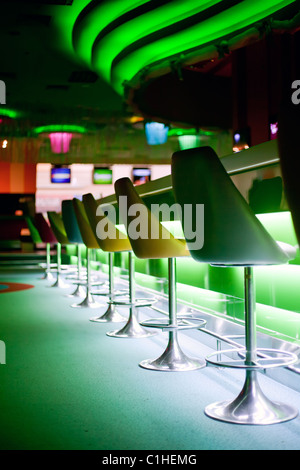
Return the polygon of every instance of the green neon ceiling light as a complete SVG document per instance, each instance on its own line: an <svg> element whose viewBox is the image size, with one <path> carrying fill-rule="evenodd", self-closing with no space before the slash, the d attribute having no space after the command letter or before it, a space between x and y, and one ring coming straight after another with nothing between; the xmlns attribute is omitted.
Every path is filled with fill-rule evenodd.
<svg viewBox="0 0 300 470"><path fill-rule="evenodd" d="M95 41L100 32L112 22L129 11L151 1L152 0L105 0L89 10L89 5L87 5L87 14L78 19L77 24L74 21L73 40L73 45L76 52L81 59L89 65L91 65L92 59L92 48ZM91 4L94 2L89 2L87 3Z"/></svg>
<svg viewBox="0 0 300 470"><path fill-rule="evenodd" d="M193 48L198 48L204 45L221 39L237 31L244 29L269 16L281 9L295 2L295 0L246 0L198 24L174 34L151 43L131 53L123 58L113 66L112 73L112 84L114 88L119 94L123 95L123 82L132 80L141 70L169 57L181 54Z"/></svg>
<svg viewBox="0 0 300 470"><path fill-rule="evenodd" d="M35 134L48 133L62 132L71 133L79 133L83 134L87 132L87 129L82 126L76 125L49 125L45 126L41 126L34 129L33 131Z"/></svg>
<svg viewBox="0 0 300 470"><path fill-rule="evenodd" d="M22 116L22 114L21 112L10 108L4 107L0 107L0 116L3 116L8 117L12 119L16 119Z"/></svg>
<svg viewBox="0 0 300 470"><path fill-rule="evenodd" d="M68 56L72 56L74 59L74 52L72 38L72 34L75 23L78 17L82 11L87 5L91 3L91 0L75 0L71 6L65 7L62 15L60 11L58 12L60 13L52 15L54 16L55 25L57 29L57 34L55 39L56 43L56 47L61 51L64 51ZM57 7L53 7L53 9L60 9L63 7L59 6Z"/></svg>
<svg viewBox="0 0 300 470"><path fill-rule="evenodd" d="M122 24L111 31L94 46L92 59L94 70L102 76L106 81L110 82L111 72L111 68L113 61L122 51L125 48L134 42L143 38L153 33L199 13L221 2L223 0L200 0L196 3L195 0L174 0L130 20Z"/></svg>

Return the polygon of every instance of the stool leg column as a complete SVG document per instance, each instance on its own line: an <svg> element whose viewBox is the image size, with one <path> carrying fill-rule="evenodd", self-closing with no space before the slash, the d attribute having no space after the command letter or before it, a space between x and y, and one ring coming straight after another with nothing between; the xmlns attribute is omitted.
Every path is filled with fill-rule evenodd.
<svg viewBox="0 0 300 470"><path fill-rule="evenodd" d="M86 292L86 296L84 300L81 303L72 305L72 308L99 308L101 305L96 302L90 292L91 292L91 249L87 247L87 279Z"/></svg>
<svg viewBox="0 0 300 470"><path fill-rule="evenodd" d="M115 304L109 304L108 308L104 314L98 317L92 318L89 320L93 322L106 323L119 323L124 321L125 319L117 310ZM114 253L109 253L109 298L112 302L114 299Z"/></svg>
<svg viewBox="0 0 300 470"><path fill-rule="evenodd" d="M47 243L46 246L46 268L45 273L42 279L44 280L53 281L54 279L54 277L52 273L51 272L51 247L50 243Z"/></svg>
<svg viewBox="0 0 300 470"><path fill-rule="evenodd" d="M167 347L163 354L157 360L146 360L141 362L140 366L147 369L160 371L171 372L189 371L203 368L207 364L203 360L191 358L185 355L180 346L178 340L178 336L177 303L177 292L176 269L176 258L172 258L168 260L169 276L169 327L173 327L169 332L169 338Z"/></svg>
<svg viewBox="0 0 300 470"><path fill-rule="evenodd" d="M132 252L129 252L128 256L129 266L129 297L130 301L129 314L129 318L127 323L122 329L118 331L108 332L107 335L112 337L125 338L143 338L147 337L152 336L157 333L150 332L140 325L138 318L138 312L136 307L134 306L135 302L135 281L134 277L135 273L135 262L134 257Z"/></svg>
<svg viewBox="0 0 300 470"><path fill-rule="evenodd" d="M72 298L84 298L86 294L86 290L85 287L79 284L78 285L75 290L72 294L67 295L67 297ZM82 267L82 262L81 249L80 245L77 245L77 278L80 282L81 279Z"/></svg>
<svg viewBox="0 0 300 470"><path fill-rule="evenodd" d="M257 358L256 316L255 299L255 293L252 267L246 267L244 271L245 289L245 325L246 341L245 364L250 368L246 370L246 379L242 390L238 397L232 402L223 402L210 405L205 410L206 415L212 418L223 421L238 424L261 425L275 424L291 420L298 416L298 410L287 405L270 401L261 390L258 379L258 374L257 370L250 369L251 366L255 366Z"/></svg>
<svg viewBox="0 0 300 470"><path fill-rule="evenodd" d="M61 244L59 243L57 243L57 279L55 283L51 286L49 287L57 287L63 289L69 288L71 286L64 282L61 276Z"/></svg>

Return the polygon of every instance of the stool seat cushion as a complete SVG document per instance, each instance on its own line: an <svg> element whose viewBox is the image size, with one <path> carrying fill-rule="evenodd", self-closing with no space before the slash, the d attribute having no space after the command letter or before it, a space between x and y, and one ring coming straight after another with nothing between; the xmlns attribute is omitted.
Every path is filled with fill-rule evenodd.
<svg viewBox="0 0 300 470"><path fill-rule="evenodd" d="M83 241L87 248L92 249L100 249L99 245L91 227L85 210L83 202L75 198L73 200L73 205L81 235Z"/></svg>
<svg viewBox="0 0 300 470"><path fill-rule="evenodd" d="M89 193L83 196L83 203L92 229L101 249L106 252L114 253L115 252L128 252L133 250L127 237L121 233L109 219L106 215L105 210L101 208L101 201L96 201L93 195ZM105 232L100 222L104 220ZM103 233L99 233L102 227ZM110 238L109 234L114 234Z"/></svg>
<svg viewBox="0 0 300 470"><path fill-rule="evenodd" d="M126 196L128 209L138 204L143 209L138 215L140 228L144 235L137 237L130 236L130 230L128 234L133 251L138 258L145 259L150 259L173 258L190 256L185 240L176 239L160 222L157 218L146 205L142 199L138 194L130 179L128 178L121 178L115 184L115 188L118 202L121 196ZM129 215L130 210L125 214L119 213L126 227L135 222L136 215ZM155 239L153 233L157 235Z"/></svg>
<svg viewBox="0 0 300 470"><path fill-rule="evenodd" d="M57 240L52 230L42 213L36 213L34 217L34 223L36 227L43 242L44 243L56 244Z"/></svg>
<svg viewBox="0 0 300 470"><path fill-rule="evenodd" d="M67 245L71 243L69 242L64 225L61 215L55 212L48 212L48 216L51 227L53 231L58 242L59 243L63 245Z"/></svg>
<svg viewBox="0 0 300 470"><path fill-rule="evenodd" d="M290 256L280 248L263 226L235 186L218 157L211 147L201 147L174 153L172 160L172 174L173 188L176 201L182 206L186 204L204 204L204 245L202 249L196 250L190 249L191 255L195 260L216 265L241 266L284 264L289 261ZM189 247L189 240L186 241Z"/></svg>
<svg viewBox="0 0 300 470"><path fill-rule="evenodd" d="M72 200L66 200L62 202L62 216L67 236L70 242L74 244L83 244L83 240L81 235Z"/></svg>

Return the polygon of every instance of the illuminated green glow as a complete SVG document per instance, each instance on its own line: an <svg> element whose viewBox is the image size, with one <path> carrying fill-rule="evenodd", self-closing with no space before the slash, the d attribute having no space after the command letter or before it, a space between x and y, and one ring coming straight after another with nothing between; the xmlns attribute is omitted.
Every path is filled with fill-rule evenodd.
<svg viewBox="0 0 300 470"><path fill-rule="evenodd" d="M59 12L53 16L55 24L57 30L57 34L55 39L56 43L56 47L61 51L65 52L69 56L75 56L74 52L72 38L72 34L75 22L83 9L92 1L90 0L75 0L71 7L64 8L63 14L61 14L61 6L55 7L53 9L59 9Z"/></svg>
<svg viewBox="0 0 300 470"><path fill-rule="evenodd" d="M291 213L288 211L283 212L269 213L261 214L257 214L256 216L275 240L287 243L295 247L298 243L292 219Z"/></svg>
<svg viewBox="0 0 300 470"><path fill-rule="evenodd" d="M5 107L0 107L0 116L3 116L8 117L12 119L16 119L22 116L22 113L16 110Z"/></svg>
<svg viewBox="0 0 300 470"><path fill-rule="evenodd" d="M193 0L175 0L151 11L130 20L116 28L108 34L98 43L93 52L93 65L96 71L106 80L110 81L112 63L114 59L121 51L132 43L153 33L198 13L220 2L222 0L204 0L196 2Z"/></svg>
<svg viewBox="0 0 300 470"><path fill-rule="evenodd" d="M124 2L124 0L107 0L102 2L93 8L82 20L79 27L80 31L80 34L76 35L76 25L75 30L74 44L76 52L81 58L85 62L91 66L92 54L92 48L95 41L100 32L113 21L127 12L150 1L151 0L128 0Z"/></svg>
<svg viewBox="0 0 300 470"><path fill-rule="evenodd" d="M199 146L200 144L200 136L198 135L182 135L178 137L179 142L180 150L186 150L191 148L195 148Z"/></svg>
<svg viewBox="0 0 300 470"><path fill-rule="evenodd" d="M60 132L81 133L86 133L87 129L81 126L75 125L46 125L48 126L43 126L36 128L32 131L36 134L47 133Z"/></svg>
<svg viewBox="0 0 300 470"><path fill-rule="evenodd" d="M247 0L234 6L196 25L168 36L146 45L124 57L112 70L112 85L118 93L123 94L123 82L132 80L135 75L147 66L165 59L170 56L182 53L194 48L216 41L253 24L272 14L282 8L294 2L295 0Z"/></svg>

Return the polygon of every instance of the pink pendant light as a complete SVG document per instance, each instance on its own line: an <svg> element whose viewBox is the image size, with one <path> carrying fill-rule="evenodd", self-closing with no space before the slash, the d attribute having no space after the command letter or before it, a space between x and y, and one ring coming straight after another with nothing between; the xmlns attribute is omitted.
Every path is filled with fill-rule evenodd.
<svg viewBox="0 0 300 470"><path fill-rule="evenodd" d="M53 153L58 154L63 154L68 153L70 149L70 145L73 135L72 133L62 132L57 132L49 134L49 136L51 143L51 148Z"/></svg>

